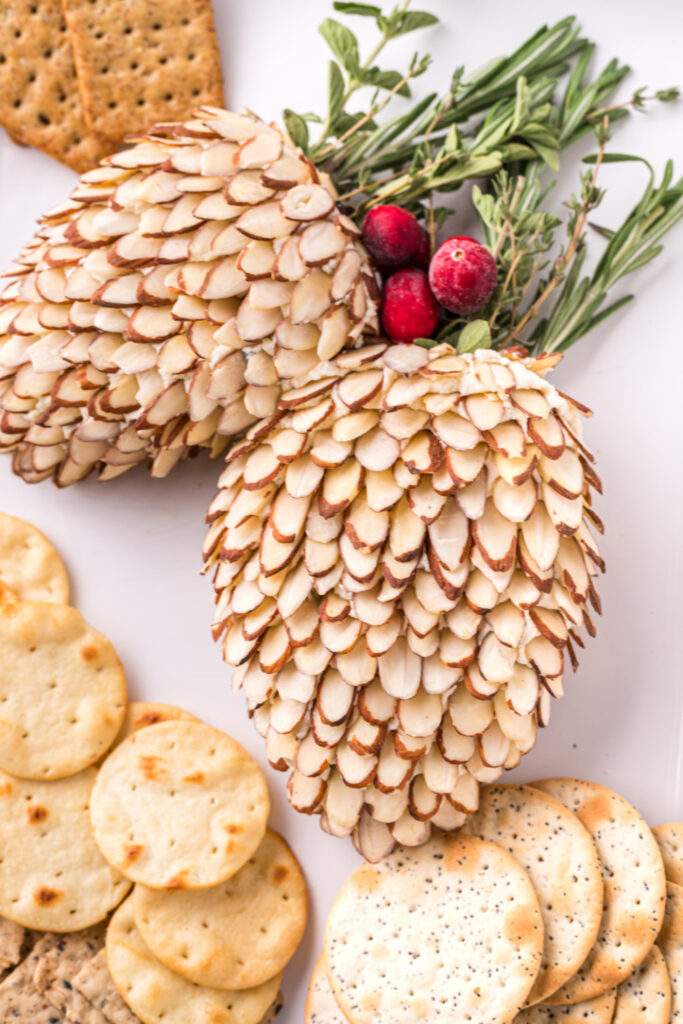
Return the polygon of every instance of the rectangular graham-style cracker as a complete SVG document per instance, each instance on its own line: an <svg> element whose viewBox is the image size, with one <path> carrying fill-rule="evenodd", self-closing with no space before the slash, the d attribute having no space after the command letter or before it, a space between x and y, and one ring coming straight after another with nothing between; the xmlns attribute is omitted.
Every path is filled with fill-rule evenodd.
<svg viewBox="0 0 683 1024"><path fill-rule="evenodd" d="M0 122L17 144L36 146L78 172L94 167L99 160L113 148L93 135L86 126L77 84L72 48L59 0L1 0L0 5Z"/></svg>
<svg viewBox="0 0 683 1024"><path fill-rule="evenodd" d="M214 27L210 0L106 0L62 0L74 50L79 86L87 123L100 135L113 140L145 130L156 122L186 119L194 107L201 104L223 105L223 91L219 50Z"/></svg>

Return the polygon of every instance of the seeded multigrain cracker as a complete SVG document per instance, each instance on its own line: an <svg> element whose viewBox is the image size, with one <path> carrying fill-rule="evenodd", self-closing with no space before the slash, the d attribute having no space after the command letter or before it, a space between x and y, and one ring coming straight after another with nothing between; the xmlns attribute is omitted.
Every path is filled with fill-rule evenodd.
<svg viewBox="0 0 683 1024"><path fill-rule="evenodd" d="M683 823L669 823L654 827L652 830L661 850L667 879L678 885L683 885Z"/></svg>
<svg viewBox="0 0 683 1024"><path fill-rule="evenodd" d="M17 965L22 958L22 952L25 942L27 933L23 927L12 921L0 917L0 978L4 977L6 973Z"/></svg>
<svg viewBox="0 0 683 1024"><path fill-rule="evenodd" d="M257 764L235 740L203 723L187 721L168 721L134 732L103 762L92 797L92 820L95 838L107 860L132 880L157 889L199 889L217 885L236 873L256 851L264 835L270 805L266 782Z"/></svg>
<svg viewBox="0 0 683 1024"><path fill-rule="evenodd" d="M259 847L240 870L220 886L193 892L165 892L137 885L131 900L136 924L150 950L170 969L196 983L215 987L241 989L261 984L282 971L295 952L302 938L307 918L307 894L305 880L299 864L285 841L269 829Z"/></svg>
<svg viewBox="0 0 683 1024"><path fill-rule="evenodd" d="M0 1020L5 1024L16 1021L20 1024L63 1024L65 1017L52 1005L45 992L40 991L33 982L33 974L35 967L34 956L30 955L0 984Z"/></svg>
<svg viewBox="0 0 683 1024"><path fill-rule="evenodd" d="M664 925L656 943L663 953L670 978L672 995L670 1024L680 1024L683 1020L683 887L668 881L667 886L666 907Z"/></svg>
<svg viewBox="0 0 683 1024"><path fill-rule="evenodd" d="M603 867L604 889L603 915L596 944L575 977L548 999L552 1004L573 1004L594 998L624 981L643 961L653 946L662 923L666 896L664 866L656 841L643 818L625 799L613 791L596 783L567 778L543 780L532 785L557 798L575 813L594 838Z"/></svg>
<svg viewBox="0 0 683 1024"><path fill-rule="evenodd" d="M331 912L325 934L325 955L332 991L345 1016L354 1024L441 1024L449 1020L480 1024L507 1024L526 1001L538 971L543 951L543 926L538 900L528 876L519 863L501 846L471 836L442 836L419 848L398 848L378 865L364 865L355 871L342 889Z"/></svg>
<svg viewBox="0 0 683 1024"><path fill-rule="evenodd" d="M74 932L98 923L124 898L131 884L104 860L92 836L89 817L89 804L96 771L91 768L67 779L47 783L16 779L0 772L0 914L26 927L43 931Z"/></svg>
<svg viewBox="0 0 683 1024"><path fill-rule="evenodd" d="M210 0L99 0L62 0L73 44L79 84L87 122L107 139L117 141L124 135L142 131L156 122L183 119L199 104L223 105L223 91L219 51L215 33Z"/></svg>
<svg viewBox="0 0 683 1024"><path fill-rule="evenodd" d="M0 583L5 584L18 599L68 604L70 596L69 580L66 569L59 554L45 535L34 526L25 520L0 512Z"/></svg>
<svg viewBox="0 0 683 1024"><path fill-rule="evenodd" d="M544 953L540 970L528 1000L529 1004L543 1001L576 973L595 943L600 925L603 896L602 867L592 838L576 816L554 797L528 786L502 785L488 787L482 791L478 812L466 821L461 833L478 836L504 846L527 871L539 897L544 923Z"/></svg>
<svg viewBox="0 0 683 1024"><path fill-rule="evenodd" d="M521 1012L514 1020L514 1024L612 1024L614 1010L616 1002L616 990L613 990L595 999L570 1006L556 1006L536 1005Z"/></svg>
<svg viewBox="0 0 683 1024"><path fill-rule="evenodd" d="M192 1024L259 1024L276 999L279 990L280 976L258 987L240 991L224 990L194 985L170 971L159 962L144 943L135 925L131 904L129 899L118 910L109 924L106 941L107 960L114 983L128 1005L144 1024Z"/></svg>
<svg viewBox="0 0 683 1024"><path fill-rule="evenodd" d="M39 602L3 602L0 606L0 768L20 777L53 780L71 775L97 761L110 746L122 724L126 703L126 682L122 666L110 641L90 627L75 608Z"/></svg>
<svg viewBox="0 0 683 1024"><path fill-rule="evenodd" d="M348 1024L334 997L327 974L324 956L321 956L316 964L310 979L304 1014L304 1024Z"/></svg>
<svg viewBox="0 0 683 1024"><path fill-rule="evenodd" d="M113 148L87 129L77 83L72 46L59 0L4 0L0 5L0 122L16 142L37 147L77 171L87 171Z"/></svg>
<svg viewBox="0 0 683 1024"><path fill-rule="evenodd" d="M615 1012L611 1024L669 1024L671 1017L672 991L670 978L663 955L656 945L641 965L628 979L618 987Z"/></svg>
<svg viewBox="0 0 683 1024"><path fill-rule="evenodd" d="M70 1023L77 1024L136 1024L137 1019L125 1003L113 984L106 961L106 954L99 943L99 952L80 958L69 971L62 970L59 977L54 977L46 990L48 998Z"/></svg>

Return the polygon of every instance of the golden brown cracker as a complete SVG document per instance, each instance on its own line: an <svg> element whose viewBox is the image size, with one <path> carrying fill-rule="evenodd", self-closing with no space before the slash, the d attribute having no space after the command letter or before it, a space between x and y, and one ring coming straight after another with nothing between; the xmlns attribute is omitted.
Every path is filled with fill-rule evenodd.
<svg viewBox="0 0 683 1024"><path fill-rule="evenodd" d="M223 105L223 91L219 51L215 33L210 0L166 0L163 4L150 0L62 0L73 44L80 90L87 123L107 139L117 141L125 135L145 130L154 122L187 118L194 106L205 103Z"/></svg>
<svg viewBox="0 0 683 1024"><path fill-rule="evenodd" d="M89 131L86 125L77 84L72 48L59 0L4 0L0 6L0 122L17 144L35 146L77 171L84 171L94 166L112 148Z"/></svg>

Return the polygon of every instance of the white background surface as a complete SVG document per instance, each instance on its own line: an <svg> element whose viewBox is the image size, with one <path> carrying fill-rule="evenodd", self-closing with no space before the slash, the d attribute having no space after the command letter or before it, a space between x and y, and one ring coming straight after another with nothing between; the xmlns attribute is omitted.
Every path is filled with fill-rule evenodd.
<svg viewBox="0 0 683 1024"><path fill-rule="evenodd" d="M603 546L609 572L601 587L605 610L598 637L584 654L578 675L567 679L568 696L554 710L552 725L516 774L522 779L550 773L587 775L619 788L653 821L683 817L683 681L680 656L683 625L683 456L681 288L683 228L681 224L657 264L638 276L638 302L580 343L556 374L556 382L596 410L587 431L607 492L597 507L609 526ZM76 602L89 620L112 638L126 666L132 695L178 703L235 735L264 764L261 742L248 723L241 698L230 691L227 672L210 640L211 594L208 582L198 575L204 516L220 467L202 458L180 467L165 481L151 481L139 470L105 486L91 481L61 493L46 483L32 489L10 475L9 460L0 460L0 509L34 520L55 540L71 568ZM329 12L327 0L215 0L230 105L248 105L266 117L277 117L282 107L322 110L327 57L315 26ZM475 65L512 47L540 24L566 15L567 7L557 0L455 2L427 0L423 5L443 17L442 27L421 34L420 48L432 50L435 64L418 89L445 88L455 64ZM615 54L635 66L628 86L683 84L680 58L683 12L678 0L605 0L598 4L582 0L572 5L588 33L598 41L600 63ZM286 803L283 776L269 771L275 824L290 840L309 875L313 918L303 946L287 972L285 1022L301 1021L305 986L334 894L358 859L349 841L332 839L319 830L317 820L294 815ZM65 197L74 175L42 154L17 148L0 131L0 262L5 265L31 233L35 217ZM683 172L683 103L619 125L614 147L647 154L659 169L670 154ZM644 179L636 167L615 164L604 176L610 193L598 220L612 224L629 208ZM564 183L573 183L578 151L564 158ZM395 67L417 43L394 43ZM455 207L467 210L463 193Z"/></svg>

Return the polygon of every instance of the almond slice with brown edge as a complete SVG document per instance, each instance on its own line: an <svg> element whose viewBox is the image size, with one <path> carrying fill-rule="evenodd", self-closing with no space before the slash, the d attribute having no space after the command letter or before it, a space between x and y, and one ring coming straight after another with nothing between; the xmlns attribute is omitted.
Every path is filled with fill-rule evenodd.
<svg viewBox="0 0 683 1024"><path fill-rule="evenodd" d="M282 211L285 217L295 221L314 221L323 220L334 208L334 200L331 194L319 184L307 183L296 186L289 190L281 202Z"/></svg>

